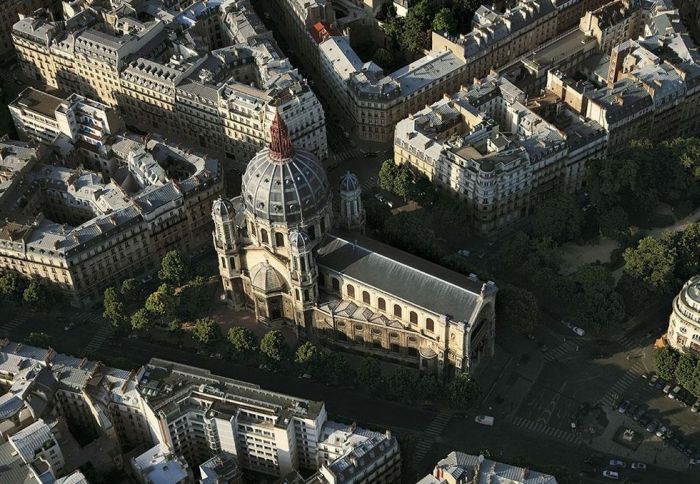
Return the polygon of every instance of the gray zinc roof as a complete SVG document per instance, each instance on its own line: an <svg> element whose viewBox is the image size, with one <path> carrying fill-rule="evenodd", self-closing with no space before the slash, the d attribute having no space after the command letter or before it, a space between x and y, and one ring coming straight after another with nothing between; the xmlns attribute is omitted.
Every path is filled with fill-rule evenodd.
<svg viewBox="0 0 700 484"><path fill-rule="evenodd" d="M364 237L360 237L360 242L353 243L333 235L328 235L318 252L318 265L340 273L437 314L448 315L454 320L468 322L478 305L483 281L474 280L433 263ZM351 237L359 238L354 233Z"/></svg>

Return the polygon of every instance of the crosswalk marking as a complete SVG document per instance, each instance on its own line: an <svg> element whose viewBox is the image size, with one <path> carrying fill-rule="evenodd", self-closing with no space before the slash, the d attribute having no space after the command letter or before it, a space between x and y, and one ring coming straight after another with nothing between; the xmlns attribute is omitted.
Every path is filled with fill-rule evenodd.
<svg viewBox="0 0 700 484"><path fill-rule="evenodd" d="M633 366L626 371L623 375L606 393L598 402L604 405L612 406L618 397L622 395L625 390L636 380L640 377L643 372L643 370L641 362L637 361Z"/></svg>
<svg viewBox="0 0 700 484"><path fill-rule="evenodd" d="M571 432L567 432L561 429L557 429L546 425L542 423L538 423L522 417L515 417L512 421L514 425L528 431L543 434L551 438L561 441L571 443L579 443L579 439L578 435Z"/></svg>
<svg viewBox="0 0 700 484"><path fill-rule="evenodd" d="M12 331L21 325L25 322L25 320L16 316L4 322L0 328L0 333L4 336L9 336Z"/></svg>
<svg viewBox="0 0 700 484"><path fill-rule="evenodd" d="M452 417L452 413L443 412L441 411L430 424L423 433L425 437L416 445L415 454L415 462L419 462L426 456L428 451L432 446L435 438L442 434L446 427Z"/></svg>
<svg viewBox="0 0 700 484"><path fill-rule="evenodd" d="M558 346L548 351L544 355L544 361L549 362L564 356L575 351L577 345L573 341L567 340Z"/></svg>
<svg viewBox="0 0 700 484"><path fill-rule="evenodd" d="M85 351L88 354L96 353L103 344L113 336L114 332L113 328L108 324L103 323L97 331L88 345L86 346Z"/></svg>

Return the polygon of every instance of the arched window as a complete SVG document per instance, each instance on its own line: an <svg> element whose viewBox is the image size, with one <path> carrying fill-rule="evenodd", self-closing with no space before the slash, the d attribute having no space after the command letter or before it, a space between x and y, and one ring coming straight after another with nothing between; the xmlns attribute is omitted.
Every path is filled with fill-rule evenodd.
<svg viewBox="0 0 700 484"><path fill-rule="evenodd" d="M313 225L307 227L307 232L311 240L315 240L316 236L315 231L315 226Z"/></svg>
<svg viewBox="0 0 700 484"><path fill-rule="evenodd" d="M378 308L383 311L387 310L386 309L386 303L384 299L382 298L378 298Z"/></svg>
<svg viewBox="0 0 700 484"><path fill-rule="evenodd" d="M350 285L347 285L346 292L347 292L347 296L354 299L355 297L355 291L354 286Z"/></svg>
<svg viewBox="0 0 700 484"><path fill-rule="evenodd" d="M367 291L363 291L362 296L363 303L368 304L370 304L370 295Z"/></svg>
<svg viewBox="0 0 700 484"><path fill-rule="evenodd" d="M260 231L261 241L262 243L267 244L269 243L268 234L266 230L265 229L261 229Z"/></svg>
<svg viewBox="0 0 700 484"><path fill-rule="evenodd" d="M402 310L400 306L396 304L393 307L393 312L394 316L401 318L402 316Z"/></svg>
<svg viewBox="0 0 700 484"><path fill-rule="evenodd" d="M275 235L275 245L278 247L284 247L284 236L282 233L278 232L276 232Z"/></svg>
<svg viewBox="0 0 700 484"><path fill-rule="evenodd" d="M432 332L434 331L434 323L433 319L429 318L427 318L426 321L426 330Z"/></svg>
<svg viewBox="0 0 700 484"><path fill-rule="evenodd" d="M299 289L295 289L295 294L297 302L299 299L300 301L300 293Z"/></svg>
<svg viewBox="0 0 700 484"><path fill-rule="evenodd" d="M332 289L337 292L339 292L340 288L340 284L338 279L334 278L332 278Z"/></svg>
<svg viewBox="0 0 700 484"><path fill-rule="evenodd" d="M229 268L235 268L235 264L234 259L233 257L229 257Z"/></svg>
<svg viewBox="0 0 700 484"><path fill-rule="evenodd" d="M409 317L410 323L415 324L419 323L418 322L418 317L416 312L412 311L409 313Z"/></svg>
<svg viewBox="0 0 700 484"><path fill-rule="evenodd" d="M226 267L226 262L225 257L222 256L221 258L221 262L222 266Z"/></svg>

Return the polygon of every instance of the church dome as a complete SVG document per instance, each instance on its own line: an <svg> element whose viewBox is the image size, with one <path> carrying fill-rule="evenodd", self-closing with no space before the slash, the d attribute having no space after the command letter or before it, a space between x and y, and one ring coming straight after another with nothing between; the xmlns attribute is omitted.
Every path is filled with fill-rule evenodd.
<svg viewBox="0 0 700 484"><path fill-rule="evenodd" d="M258 152L248 165L242 179L242 193L247 210L258 217L271 222L296 223L315 217L330 203L330 191L329 184L324 168L314 155L304 150L293 148L286 126L278 113L273 122L271 130L271 141L269 147Z"/></svg>
<svg viewBox="0 0 700 484"><path fill-rule="evenodd" d="M355 191L359 189L360 185L359 181L356 175L348 171L341 177L340 184L340 190L344 192L351 192Z"/></svg>
<svg viewBox="0 0 700 484"><path fill-rule="evenodd" d="M262 262L253 267L251 271L251 282L254 287L267 293L272 292L283 291L285 288L285 281L283 276L273 267L267 262Z"/></svg>
<svg viewBox="0 0 700 484"><path fill-rule="evenodd" d="M289 239L290 247L300 252L304 252L310 244L310 239L306 232L302 231L295 230L289 233Z"/></svg>
<svg viewBox="0 0 700 484"><path fill-rule="evenodd" d="M218 198L212 205L212 213L214 217L219 217L225 219L235 216L235 210L233 204L230 200L222 198Z"/></svg>

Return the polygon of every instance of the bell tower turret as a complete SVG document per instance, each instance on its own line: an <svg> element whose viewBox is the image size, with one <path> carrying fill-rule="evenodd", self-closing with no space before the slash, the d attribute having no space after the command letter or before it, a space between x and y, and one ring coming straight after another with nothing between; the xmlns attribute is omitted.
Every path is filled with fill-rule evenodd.
<svg viewBox="0 0 700 484"><path fill-rule="evenodd" d="M219 263L219 272L222 278L225 298L235 307L240 307L243 303L243 296L241 280L241 265L239 249L240 241L235 219L236 212L231 200L220 198L213 203L212 210L212 216L214 223L213 240Z"/></svg>
<svg viewBox="0 0 700 484"><path fill-rule="evenodd" d="M313 308L318 300L318 271L315 257L312 250L312 241L304 231L294 230L289 234L290 248L289 252L290 258L290 274L295 310L295 316L298 332L302 335L307 337L312 325Z"/></svg>
<svg viewBox="0 0 700 484"><path fill-rule="evenodd" d="M366 216L361 197L361 186L358 179L355 175L348 171L346 174L341 177L340 186L340 222L343 227L349 230L359 231L360 233L364 233Z"/></svg>

